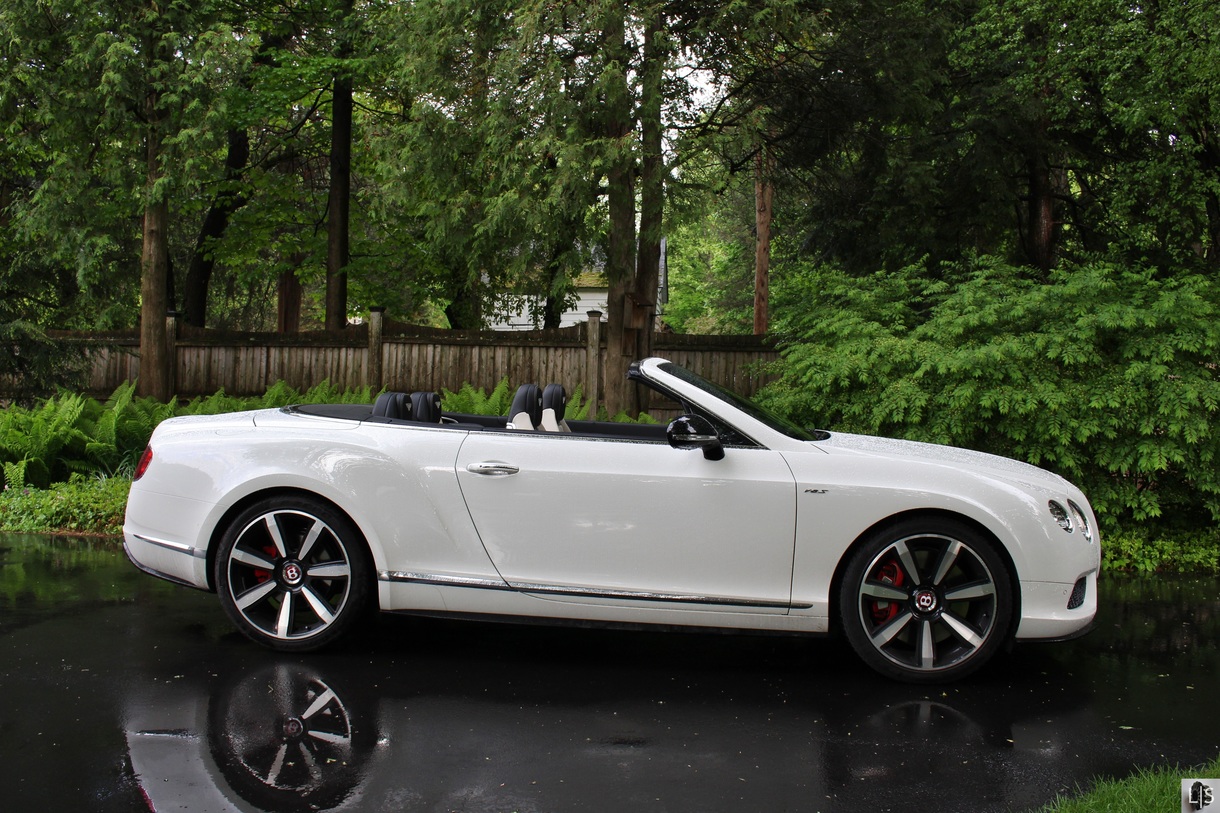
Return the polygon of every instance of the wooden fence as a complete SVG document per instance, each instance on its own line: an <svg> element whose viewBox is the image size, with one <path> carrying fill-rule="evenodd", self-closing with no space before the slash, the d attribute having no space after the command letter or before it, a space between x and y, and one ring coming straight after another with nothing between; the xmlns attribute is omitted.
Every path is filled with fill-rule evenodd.
<svg viewBox="0 0 1220 813"><path fill-rule="evenodd" d="M300 391L326 381L340 388L370 387L375 390L424 391L457 390L464 382L489 391L506 376L513 385L530 382L563 384L570 392L580 385L588 402L597 403L604 388L603 374L606 346L597 311L588 322L560 330L514 331L454 331L386 324L382 314L375 310L367 323L336 333L279 334L206 331L179 326L171 316L168 332L172 346L171 390L183 399L222 391L234 396L260 395L280 379ZM771 340L761 336L695 336L660 333L654 335L654 352L748 397L766 383L760 367L779 356ZM90 394L104 398L125 381L137 379L139 364L139 333L85 333L60 331L52 334L58 340L82 346L89 361L86 388Z"/></svg>

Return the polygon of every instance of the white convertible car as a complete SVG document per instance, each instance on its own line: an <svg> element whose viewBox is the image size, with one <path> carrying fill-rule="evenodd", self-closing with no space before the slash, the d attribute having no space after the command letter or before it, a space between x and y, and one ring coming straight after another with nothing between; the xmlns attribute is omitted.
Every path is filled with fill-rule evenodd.
<svg viewBox="0 0 1220 813"><path fill-rule="evenodd" d="M666 426L565 420L563 387L521 386L507 417L443 413L434 393L383 393L373 405L302 406L209 417L174 418L158 426L134 476L124 526L126 551L136 566L159 577L218 593L225 611L246 636L276 649L299 652L328 644L360 621L368 608L430 614L821 634L840 629L863 660L885 675L914 682L946 681L971 673L1012 640L1065 639L1087 631L1095 614L1099 547L1096 520L1083 493L1061 477L1024 463L961 449L796 428L668 361L651 357L632 366L630 377L680 406L682 414Z"/></svg>

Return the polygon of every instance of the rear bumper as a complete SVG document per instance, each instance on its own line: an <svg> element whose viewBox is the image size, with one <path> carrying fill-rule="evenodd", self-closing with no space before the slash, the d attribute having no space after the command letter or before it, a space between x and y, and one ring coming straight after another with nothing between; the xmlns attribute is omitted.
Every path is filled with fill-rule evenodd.
<svg viewBox="0 0 1220 813"><path fill-rule="evenodd" d="M206 551L168 540L163 540L140 534L124 528L124 550L129 560L141 571L175 583L199 589L208 590Z"/></svg>

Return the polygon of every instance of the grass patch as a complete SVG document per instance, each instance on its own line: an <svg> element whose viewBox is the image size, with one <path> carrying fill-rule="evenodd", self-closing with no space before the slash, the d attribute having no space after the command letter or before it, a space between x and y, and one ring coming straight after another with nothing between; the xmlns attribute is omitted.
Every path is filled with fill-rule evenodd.
<svg viewBox="0 0 1220 813"><path fill-rule="evenodd" d="M1087 792L1073 797L1059 797L1047 805L1039 809L1038 813L1094 813L1101 810L1110 813L1149 813L1153 811L1180 811L1181 779L1190 777L1213 778L1220 777L1220 756L1211 762L1199 767L1185 770L1177 767L1165 767L1139 770L1132 776L1122 780L1101 779Z"/></svg>
<svg viewBox="0 0 1220 813"><path fill-rule="evenodd" d="M64 533L116 535L121 533L130 479L122 476L111 477L74 475L69 481L55 484L45 489L31 487L7 488L0 494L0 530L27 533Z"/></svg>

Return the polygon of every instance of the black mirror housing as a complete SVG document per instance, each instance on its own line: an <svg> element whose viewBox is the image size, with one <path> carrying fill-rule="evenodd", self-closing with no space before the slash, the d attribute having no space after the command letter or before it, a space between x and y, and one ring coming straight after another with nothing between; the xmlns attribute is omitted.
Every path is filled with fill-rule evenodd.
<svg viewBox="0 0 1220 813"><path fill-rule="evenodd" d="M670 422L666 431L666 436L671 447L679 449L701 449L707 460L719 460L724 458L725 452L719 435L714 426L705 418L695 415L682 415Z"/></svg>

